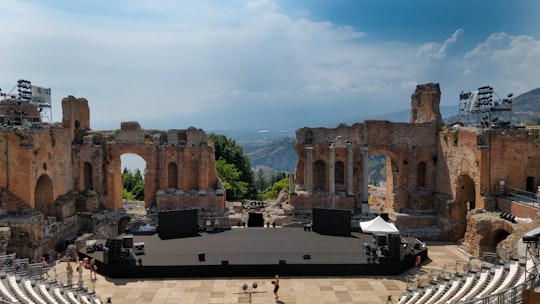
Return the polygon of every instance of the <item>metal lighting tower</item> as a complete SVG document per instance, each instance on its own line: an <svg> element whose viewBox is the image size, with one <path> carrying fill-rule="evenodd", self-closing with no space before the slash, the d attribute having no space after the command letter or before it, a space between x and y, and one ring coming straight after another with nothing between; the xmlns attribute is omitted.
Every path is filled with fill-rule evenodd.
<svg viewBox="0 0 540 304"><path fill-rule="evenodd" d="M512 93L508 94L506 98L501 99L494 91L493 87L489 86L484 86L475 91L467 92L462 91L459 95L459 110L460 122L466 126L489 129L496 128L501 128L520 127L521 123L517 117L512 111Z"/></svg>

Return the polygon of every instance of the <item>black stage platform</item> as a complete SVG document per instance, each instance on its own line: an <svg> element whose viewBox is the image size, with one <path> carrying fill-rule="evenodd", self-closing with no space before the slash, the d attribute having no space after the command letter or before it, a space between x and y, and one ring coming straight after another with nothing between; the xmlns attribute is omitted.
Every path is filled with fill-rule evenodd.
<svg viewBox="0 0 540 304"><path fill-rule="evenodd" d="M134 259L114 263L103 257L105 250L89 253L83 248L79 253L80 258L88 257L96 259L99 273L113 278L184 277L242 277L273 276L277 274L291 276L344 276L367 275L397 275L414 266L418 255L423 261L427 259L427 248L421 247L415 249L412 243L408 246L410 252L400 262L399 257L392 259L381 255L377 263L369 262L364 243L372 244L373 237L369 234L353 233L348 237L322 235L302 228L257 228L239 228L201 233L196 236L163 240L156 235L133 235L133 243L145 242L145 255L134 255ZM97 243L105 245L106 240L97 240ZM142 265L133 262L141 259Z"/></svg>

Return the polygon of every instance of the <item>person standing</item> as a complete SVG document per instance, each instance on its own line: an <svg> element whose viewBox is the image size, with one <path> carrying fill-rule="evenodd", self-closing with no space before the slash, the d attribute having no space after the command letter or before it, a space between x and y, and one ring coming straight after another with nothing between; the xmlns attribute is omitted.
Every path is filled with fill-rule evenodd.
<svg viewBox="0 0 540 304"><path fill-rule="evenodd" d="M97 271L97 267L95 259L91 259L90 264L90 276L92 280L97 280L97 276L96 271Z"/></svg>
<svg viewBox="0 0 540 304"><path fill-rule="evenodd" d="M68 263L66 267L67 275L67 282L70 287L72 284L73 273L73 269L69 260Z"/></svg>
<svg viewBox="0 0 540 304"><path fill-rule="evenodd" d="M278 292L280 285L279 280L279 276L277 275L275 275L274 281L272 281L273 286L274 284L274 288L273 292L275 296L276 301L277 300L279 299Z"/></svg>

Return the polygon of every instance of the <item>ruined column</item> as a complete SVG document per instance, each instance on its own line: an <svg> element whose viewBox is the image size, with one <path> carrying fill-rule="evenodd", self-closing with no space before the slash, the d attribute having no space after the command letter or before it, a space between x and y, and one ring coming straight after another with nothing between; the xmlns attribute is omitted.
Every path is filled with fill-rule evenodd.
<svg viewBox="0 0 540 304"><path fill-rule="evenodd" d="M290 173L288 174L289 182L289 193L291 194L295 192L294 175L294 173Z"/></svg>
<svg viewBox="0 0 540 304"><path fill-rule="evenodd" d="M347 149L347 194L348 196L352 196L354 195L353 190L353 160L352 145L351 141L346 143Z"/></svg>
<svg viewBox="0 0 540 304"><path fill-rule="evenodd" d="M362 157L362 192L362 201L361 210L362 214L366 214L369 213L370 207L369 209L368 197L369 193L368 192L368 174L369 176L368 169L368 145L364 144L360 146Z"/></svg>
<svg viewBox="0 0 540 304"><path fill-rule="evenodd" d="M328 173L329 179L329 184L328 191L330 196L336 195L335 194L335 158L334 147L334 143L331 143L330 147L329 148L329 175Z"/></svg>
<svg viewBox="0 0 540 304"><path fill-rule="evenodd" d="M313 167L312 169L313 163L313 147L306 147L306 166L307 176L306 187L308 194L312 194L313 192Z"/></svg>

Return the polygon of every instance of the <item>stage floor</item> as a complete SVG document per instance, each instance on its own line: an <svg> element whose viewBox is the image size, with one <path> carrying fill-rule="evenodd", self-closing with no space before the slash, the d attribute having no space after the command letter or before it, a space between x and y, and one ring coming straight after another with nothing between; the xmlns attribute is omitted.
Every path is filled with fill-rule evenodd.
<svg viewBox="0 0 540 304"><path fill-rule="evenodd" d="M323 235L300 228L256 228L234 228L217 232L203 232L196 236L163 240L157 235L133 235L133 243L145 242L145 254L134 256L135 260L141 260L141 265L137 266L127 263L108 263L104 258L104 251L89 253L83 248L79 253L80 257L89 257L97 260L100 269L110 276L125 277L232 276L251 276L255 274L274 273L277 269L281 273L288 273L292 275L340 275L397 274L414 266L414 256L407 257L402 261L383 260L379 263L369 263L363 244L368 242L373 248L372 235L352 232L349 237ZM413 251L413 255L421 254L423 261L427 256L427 249ZM105 245L106 240L97 240L97 243ZM203 253L204 259L199 259Z"/></svg>
<svg viewBox="0 0 540 304"><path fill-rule="evenodd" d="M133 243L145 242L145 255L136 255L136 259L142 258L144 266L183 265L199 265L203 263L207 265L221 265L223 260L231 264L277 264L281 259L289 263L300 264L304 263L327 264L367 264L367 257L363 249L363 243L371 240L371 235L356 233L352 233L350 237L345 237L322 235L312 231L306 231L302 228L234 228L217 232L203 232L197 236L173 239L161 240L157 234L151 235L133 235ZM87 254L103 262L103 253L98 251ZM199 261L199 255L202 251L205 256L205 262ZM304 259L304 255L310 255L310 260ZM105 240L98 240L97 243L105 244Z"/></svg>

